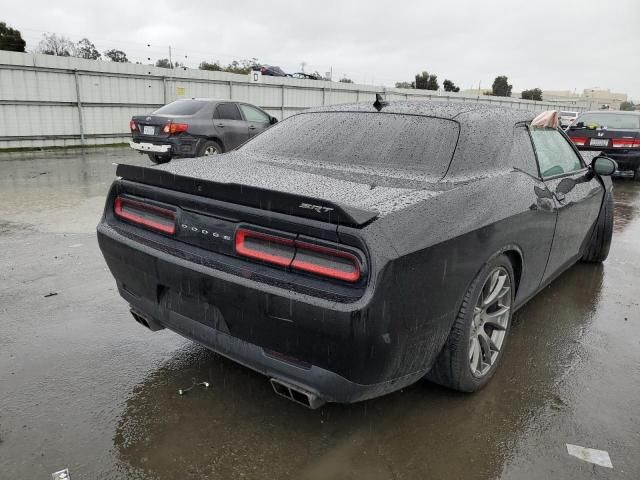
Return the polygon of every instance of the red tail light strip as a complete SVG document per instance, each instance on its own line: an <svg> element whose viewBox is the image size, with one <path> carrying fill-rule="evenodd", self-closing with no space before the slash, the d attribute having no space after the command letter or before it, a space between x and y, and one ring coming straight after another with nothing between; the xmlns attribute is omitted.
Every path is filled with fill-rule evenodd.
<svg viewBox="0 0 640 480"><path fill-rule="evenodd" d="M134 223L168 234L174 234L176 230L175 219L176 221L176 212L146 203L118 196L115 200L114 205L114 212L116 216Z"/></svg>
<svg viewBox="0 0 640 480"><path fill-rule="evenodd" d="M316 274L349 282L355 282L360 278L361 274L359 262L356 256L347 252L326 247L295 241L297 249L296 256L291 264L292 268ZM312 252L317 253L319 258L315 258L311 255L305 255L305 252Z"/></svg>
<svg viewBox="0 0 640 480"><path fill-rule="evenodd" d="M570 137L570 138L574 144L579 146L583 146L585 145L587 141L587 137Z"/></svg>
<svg viewBox="0 0 640 480"><path fill-rule="evenodd" d="M286 267L290 265L293 259L295 252L294 242L293 240L252 231L240 229L236 232L235 243L236 252L240 255ZM255 247L262 247L264 250L259 250ZM277 248L279 246L286 248Z"/></svg>
<svg viewBox="0 0 640 480"><path fill-rule="evenodd" d="M280 266L353 283L359 280L362 275L359 258L350 252L300 241L239 228L235 237L235 244L236 252L240 255Z"/></svg>
<svg viewBox="0 0 640 480"><path fill-rule="evenodd" d="M612 146L616 148L640 148L640 139L628 138L617 138L612 140Z"/></svg>
<svg viewBox="0 0 640 480"><path fill-rule="evenodd" d="M133 131L137 130L137 125L134 120L130 120L130 130Z"/></svg>

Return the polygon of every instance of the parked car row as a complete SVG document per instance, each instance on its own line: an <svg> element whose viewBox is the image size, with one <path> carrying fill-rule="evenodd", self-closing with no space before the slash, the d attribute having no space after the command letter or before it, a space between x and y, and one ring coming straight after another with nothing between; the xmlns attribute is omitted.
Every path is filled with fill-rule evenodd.
<svg viewBox="0 0 640 480"><path fill-rule="evenodd" d="M317 80L323 80L325 79L316 73L311 73L298 72L291 74L285 73L281 68L277 66L263 65L254 65L252 68L253 71L260 71L262 75L268 76L285 77L289 77L298 79Z"/></svg>

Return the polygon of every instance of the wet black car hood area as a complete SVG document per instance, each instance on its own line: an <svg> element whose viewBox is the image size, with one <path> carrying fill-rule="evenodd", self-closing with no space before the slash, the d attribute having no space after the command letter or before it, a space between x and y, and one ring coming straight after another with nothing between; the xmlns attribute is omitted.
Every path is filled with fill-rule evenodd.
<svg viewBox="0 0 640 480"><path fill-rule="evenodd" d="M447 188L447 184L439 183L437 179L418 172L410 172L374 166L343 166L332 163L318 163L277 156L270 156L251 154L236 151L213 158L203 157L158 166L157 169L181 176L194 178L219 183L243 185L324 200L359 209L376 212L380 217L432 197Z"/></svg>

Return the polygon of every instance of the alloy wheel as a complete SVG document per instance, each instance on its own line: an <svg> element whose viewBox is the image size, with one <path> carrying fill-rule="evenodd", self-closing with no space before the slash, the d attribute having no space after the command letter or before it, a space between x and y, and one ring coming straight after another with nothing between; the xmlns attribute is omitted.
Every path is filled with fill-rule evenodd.
<svg viewBox="0 0 640 480"><path fill-rule="evenodd" d="M218 152L216 148L212 146L209 146L205 148L204 152L204 156L208 156L217 154Z"/></svg>
<svg viewBox="0 0 640 480"><path fill-rule="evenodd" d="M469 342L469 364L472 374L477 377L483 377L488 373L496 361L504 342L512 305L511 280L508 271L503 267L495 267L488 276L482 288L474 309Z"/></svg>

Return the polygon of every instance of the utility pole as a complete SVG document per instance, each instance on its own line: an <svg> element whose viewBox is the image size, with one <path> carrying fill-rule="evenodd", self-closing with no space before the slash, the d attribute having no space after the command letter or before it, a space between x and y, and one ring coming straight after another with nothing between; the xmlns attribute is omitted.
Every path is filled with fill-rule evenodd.
<svg viewBox="0 0 640 480"><path fill-rule="evenodd" d="M170 68L173 69L172 56L171 46L169 44L168 48L169 56Z"/></svg>

